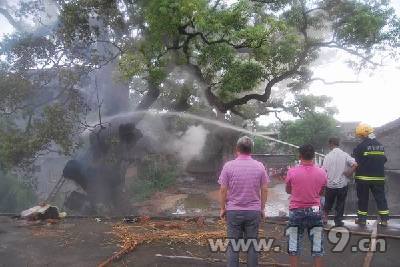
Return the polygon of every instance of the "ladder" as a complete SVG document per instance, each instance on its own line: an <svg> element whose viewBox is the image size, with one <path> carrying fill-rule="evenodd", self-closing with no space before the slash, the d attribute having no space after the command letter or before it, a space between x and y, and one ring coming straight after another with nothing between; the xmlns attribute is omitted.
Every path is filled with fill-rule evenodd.
<svg viewBox="0 0 400 267"><path fill-rule="evenodd" d="M56 184L52 190L49 194L46 200L46 203L48 203L52 202L59 191L65 182L66 181L64 177L65 176L61 176L61 177Z"/></svg>

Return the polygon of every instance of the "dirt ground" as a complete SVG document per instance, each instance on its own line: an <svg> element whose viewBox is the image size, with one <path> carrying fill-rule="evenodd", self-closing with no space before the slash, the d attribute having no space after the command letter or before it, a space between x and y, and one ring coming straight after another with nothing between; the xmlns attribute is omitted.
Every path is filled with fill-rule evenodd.
<svg viewBox="0 0 400 267"><path fill-rule="evenodd" d="M144 201L135 203L134 208L138 214L144 214L150 216L156 216L161 215L165 216L170 215L205 216L217 216L219 213L219 184L215 181L214 183L204 182L205 179L193 179L189 181L185 179L179 180L174 186L163 191L154 193L149 199ZM283 181L279 179L272 179L269 185L269 192L266 212L268 216L276 216L287 215L288 200L289 196L285 192Z"/></svg>
<svg viewBox="0 0 400 267"><path fill-rule="evenodd" d="M138 240L145 240L131 251L123 255L119 260L111 262L108 266L201 266L226 266L224 253L212 253L208 247L206 240L210 237L224 237L225 230L224 223L209 219L197 221L174 220L162 221L142 219L142 222L124 223L120 220L113 220L89 218L85 219L68 218L54 225L41 224L37 225L31 225L6 217L0 217L0 267L27 266L33 267L46 266L75 266L79 267L96 266L123 249L127 243L131 244ZM288 256L286 252L286 240L284 236L285 225L283 221L279 223L266 223L262 225L260 235L276 238L276 244L280 245L282 249L278 252L262 252L260 258L261 266L288 266ZM384 237L387 243L386 252L373 252L371 266L400 266L398 252L400 248L400 221L393 220L391 227L378 231L378 234L392 235L397 238ZM325 241L326 257L325 255L325 266L362 266L368 253L364 252L353 252L352 248L363 236L352 234L344 251L339 253L332 252L334 244ZM301 260L303 266L311 266L310 245L306 238ZM360 229L350 221L346 221L346 227L356 232L364 232L365 236L373 230L374 221L370 221L368 228ZM241 255L241 259L245 260L245 255Z"/></svg>
<svg viewBox="0 0 400 267"><path fill-rule="evenodd" d="M169 192L158 193L146 207L160 216L181 218L167 222L154 220L130 223L123 223L122 219L117 220L89 218L67 218L56 224L51 225L43 224L33 225L8 217L0 216L0 267L27 266L31 267L54 266L73 266L82 267L97 266L122 250L124 246L140 241L133 250L125 254L117 261L112 261L108 266L215 266L226 266L224 253L212 253L206 243L207 237L225 237L224 224L212 219L218 212L218 186L214 184L197 184L184 182ZM345 226L353 232L350 236L349 241L342 252L333 252L334 244L329 242L325 233L325 266L341 267L348 266L357 267L363 265L367 257L371 257L371 266L381 267L400 266L398 254L400 250L400 220L392 219L388 228L378 228L378 236L386 242L385 251L372 253L362 252L354 252L353 249L363 237L369 238L374 229L374 220L369 221L369 225L362 229L354 224L352 220L345 221ZM288 266L288 257L286 250L285 223L281 221L277 223L266 223L261 226L261 236L274 237L282 249L278 252L262 252L260 258L261 266ZM399 214L399 194L394 193L394 188L398 188L400 174L390 176L388 189L390 208L393 214ZM271 184L271 205L279 212L279 205L286 205L286 196L278 194L282 189L279 183ZM310 245L305 237L304 248L301 259L302 266L311 266ZM195 220L186 222L180 216L201 216L209 217L200 223ZM179 206L184 206L185 214L173 215ZM244 254L241 259L245 261Z"/></svg>
<svg viewBox="0 0 400 267"><path fill-rule="evenodd" d="M0 266L4 267L31 266L95 266L106 257L118 249L117 243L112 240L112 235L111 230L112 226L112 222L97 223L93 220L80 220L68 219L56 225L25 225L25 224L6 217L0 217Z"/></svg>

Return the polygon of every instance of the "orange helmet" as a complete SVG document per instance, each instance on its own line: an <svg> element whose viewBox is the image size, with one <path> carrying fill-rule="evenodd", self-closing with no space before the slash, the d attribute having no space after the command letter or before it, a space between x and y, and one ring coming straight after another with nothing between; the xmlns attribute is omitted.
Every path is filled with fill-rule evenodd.
<svg viewBox="0 0 400 267"><path fill-rule="evenodd" d="M374 130L370 125L363 123L361 123L356 127L355 134L358 137L368 137L368 135L374 132Z"/></svg>

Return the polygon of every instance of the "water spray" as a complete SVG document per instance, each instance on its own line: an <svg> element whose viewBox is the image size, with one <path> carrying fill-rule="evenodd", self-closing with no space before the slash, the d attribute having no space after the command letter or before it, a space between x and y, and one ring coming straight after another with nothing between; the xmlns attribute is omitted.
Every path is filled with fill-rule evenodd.
<svg viewBox="0 0 400 267"><path fill-rule="evenodd" d="M201 121L205 123L218 126L222 128L229 129L240 132L259 137L263 139L267 140L288 146L297 149L300 147L294 144L289 143L278 139L253 132L246 129L235 126L234 125L217 120L202 117L194 114L180 112L168 111L146 110L148 111L134 111L130 112L122 113L104 118L104 120L111 121L109 120L118 119L130 118L136 115L147 115L170 116L174 116L197 120ZM326 156L320 153L314 153L322 158Z"/></svg>

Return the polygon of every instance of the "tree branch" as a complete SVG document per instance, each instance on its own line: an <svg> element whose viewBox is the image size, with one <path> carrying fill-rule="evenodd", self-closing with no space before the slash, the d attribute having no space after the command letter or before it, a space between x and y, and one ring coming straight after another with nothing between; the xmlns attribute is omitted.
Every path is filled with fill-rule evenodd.
<svg viewBox="0 0 400 267"><path fill-rule="evenodd" d="M145 110L146 110L151 107L152 104L156 101L160 94L160 91L159 86L150 84L149 82L149 88L146 94L143 98L141 102L139 103L135 109L136 111Z"/></svg>
<svg viewBox="0 0 400 267"><path fill-rule="evenodd" d="M271 4L278 3L281 1L279 0L249 0L252 2L262 3L267 4Z"/></svg>
<svg viewBox="0 0 400 267"><path fill-rule="evenodd" d="M301 31L305 38L306 46L301 54L300 54L296 64L289 70L285 72L280 75L275 77L268 82L266 86L263 94L249 94L237 99L236 99L224 104L225 111L230 110L234 107L238 105L242 105L246 103L251 100L256 100L262 102L266 102L270 97L273 86L278 83L297 74L298 74L298 70L304 63L307 57L309 52L312 47L308 44L308 36L306 31L308 23L307 17L303 11L304 20L302 25ZM305 8L303 1L302 3L302 8ZM268 2L273 2L271 1L265 1Z"/></svg>
<svg viewBox="0 0 400 267"><path fill-rule="evenodd" d="M105 43L110 44L118 50L119 50L120 54L123 54L124 53L123 49L114 42L113 42L109 40L98 40L91 42L94 43Z"/></svg>
<svg viewBox="0 0 400 267"><path fill-rule="evenodd" d="M189 37L186 41L187 43L191 39L199 35L201 39L205 44L210 45L219 44L224 43L229 45L236 49L249 48L257 48L261 47L262 43L263 42L261 42L254 47L250 47L245 41L239 44L235 44L224 38L222 38L215 40L209 40L204 33L200 32L190 32L186 31L186 28L190 25L186 24L179 28L179 33L185 35ZM192 26L194 30L195 27L192 21Z"/></svg>
<svg viewBox="0 0 400 267"><path fill-rule="evenodd" d="M353 84L362 83L359 81L350 81L352 80L347 81L343 80L335 81L326 81L325 79L321 78L313 78L309 80L307 80L307 83L311 83L315 81L319 81L326 85L343 84Z"/></svg>
<svg viewBox="0 0 400 267"><path fill-rule="evenodd" d="M332 42L324 43L319 43L312 46L330 48L339 49L344 51L350 54L354 55L371 64L375 66L384 66L383 64L375 62L372 59L371 61L371 56L366 56L359 52L355 50L348 48L344 47L340 45L335 42L331 41Z"/></svg>
<svg viewBox="0 0 400 267"><path fill-rule="evenodd" d="M6 9L2 8L0 8L0 14L2 14L13 27L18 31L23 31L23 27L21 22L17 22Z"/></svg>
<svg viewBox="0 0 400 267"><path fill-rule="evenodd" d="M213 85L204 80L205 87L205 95L209 103L223 113L227 112L229 110L233 112L233 113L238 112L234 107L246 104L252 100L263 102L267 102L270 98L272 89L276 84L281 82L296 75L300 75L299 70L303 65L307 63L307 58L312 51L321 47L326 47L342 49L348 52L363 58L364 60L369 59L356 51L339 46L333 41L321 43L314 43L309 40L307 29L309 25L308 18L308 14L320 8L316 8L308 10L307 11L305 2L301 0L300 3L302 11L302 21L299 29L304 38L305 46L295 62L288 70L280 74L276 75L268 81L263 93L260 94L256 93L247 94L239 98L234 99L228 102L223 102L218 96L213 93ZM167 49L180 49L184 47L187 42L196 37L200 37L204 44L209 45L224 43L229 45L237 49L248 47L245 42L238 44L236 44L222 37L216 40L210 40L204 33L189 30L186 28L196 29L192 21L181 27L179 30L180 34L188 36L183 44ZM309 82L319 81L328 85L342 83L360 83L357 81L334 81L332 82L326 81L321 78L314 78L305 82ZM201 68L194 64L190 64L195 71L197 77L204 79ZM267 0L265 1L256 1L268 4L277 3L273 0ZM242 114L236 114L240 116Z"/></svg>
<svg viewBox="0 0 400 267"><path fill-rule="evenodd" d="M308 48L306 48L302 53L299 58L298 61L291 70L289 70L280 75L275 77L268 82L266 86L263 94L252 94L246 95L242 97L231 101L225 104L224 105L226 109L227 110L232 109L234 106L246 104L248 101L252 100L256 100L262 102L266 102L270 97L273 86L278 83L297 74L298 74L298 69L299 69L301 65L303 65L308 53Z"/></svg>
<svg viewBox="0 0 400 267"><path fill-rule="evenodd" d="M216 0L212 8L213 11L215 11L219 5L222 0Z"/></svg>
<svg viewBox="0 0 400 267"><path fill-rule="evenodd" d="M278 111L275 111L273 112L275 117L283 126L287 126L287 123L280 118L278 114Z"/></svg>
<svg viewBox="0 0 400 267"><path fill-rule="evenodd" d="M317 8L313 8L305 11L305 14L309 14L316 11L320 10L321 11L325 11L325 9L321 7L315 7Z"/></svg>
<svg viewBox="0 0 400 267"><path fill-rule="evenodd" d="M304 1L301 1L303 20L302 24L300 27L300 31L304 37L305 43L305 47L303 51L299 56L297 62L291 69L272 79L267 84L263 94L249 94L237 99L235 99L227 103L218 102L216 96L212 92L210 86L207 90L207 94L209 98L213 99L213 103L217 103L216 107L222 112L226 112L236 106L245 104L251 100L255 100L265 102L270 98L271 90L274 85L299 73L299 69L305 62L311 50L315 48L325 47L330 48L335 48L343 50L349 53L357 56L370 63L376 65L380 65L374 62L367 57L358 52L345 47L339 45L333 41L331 41L324 43L313 43L309 41L307 30L308 26L308 20L306 7ZM333 84L342 83L360 83L357 81L340 81L328 82L320 78L315 78L310 80L307 82L320 81L329 85ZM200 35L205 43L207 43L207 40ZM273 3L273 1L268 1L261 1L267 3Z"/></svg>
<svg viewBox="0 0 400 267"><path fill-rule="evenodd" d="M249 46L245 44L247 43L245 42L238 44L234 44L231 42L223 38L216 40L212 41L208 40L204 34L200 32L197 32L196 35L198 35L201 37L202 41L208 45L211 45L224 43L229 45L236 49L239 49L248 47ZM262 44L258 45L261 46L261 45Z"/></svg>
<svg viewBox="0 0 400 267"><path fill-rule="evenodd" d="M300 3L302 10L303 23L301 27L300 26L300 30L303 35L305 39L306 44L307 43L309 38L308 37L307 29L308 27L308 19L306 11L306 9L305 5L306 5L303 0L301 0Z"/></svg>
<svg viewBox="0 0 400 267"><path fill-rule="evenodd" d="M97 80L97 76L95 74L95 85L96 95L97 103L98 113L99 123L100 127L103 127L102 122L101 110L103 102L104 101L100 101L99 94L99 92Z"/></svg>
<svg viewBox="0 0 400 267"><path fill-rule="evenodd" d="M245 119L250 119L249 116L247 116L243 113L234 108L233 108L230 110L231 112L232 113L240 117L242 117L240 118L247 120Z"/></svg>

